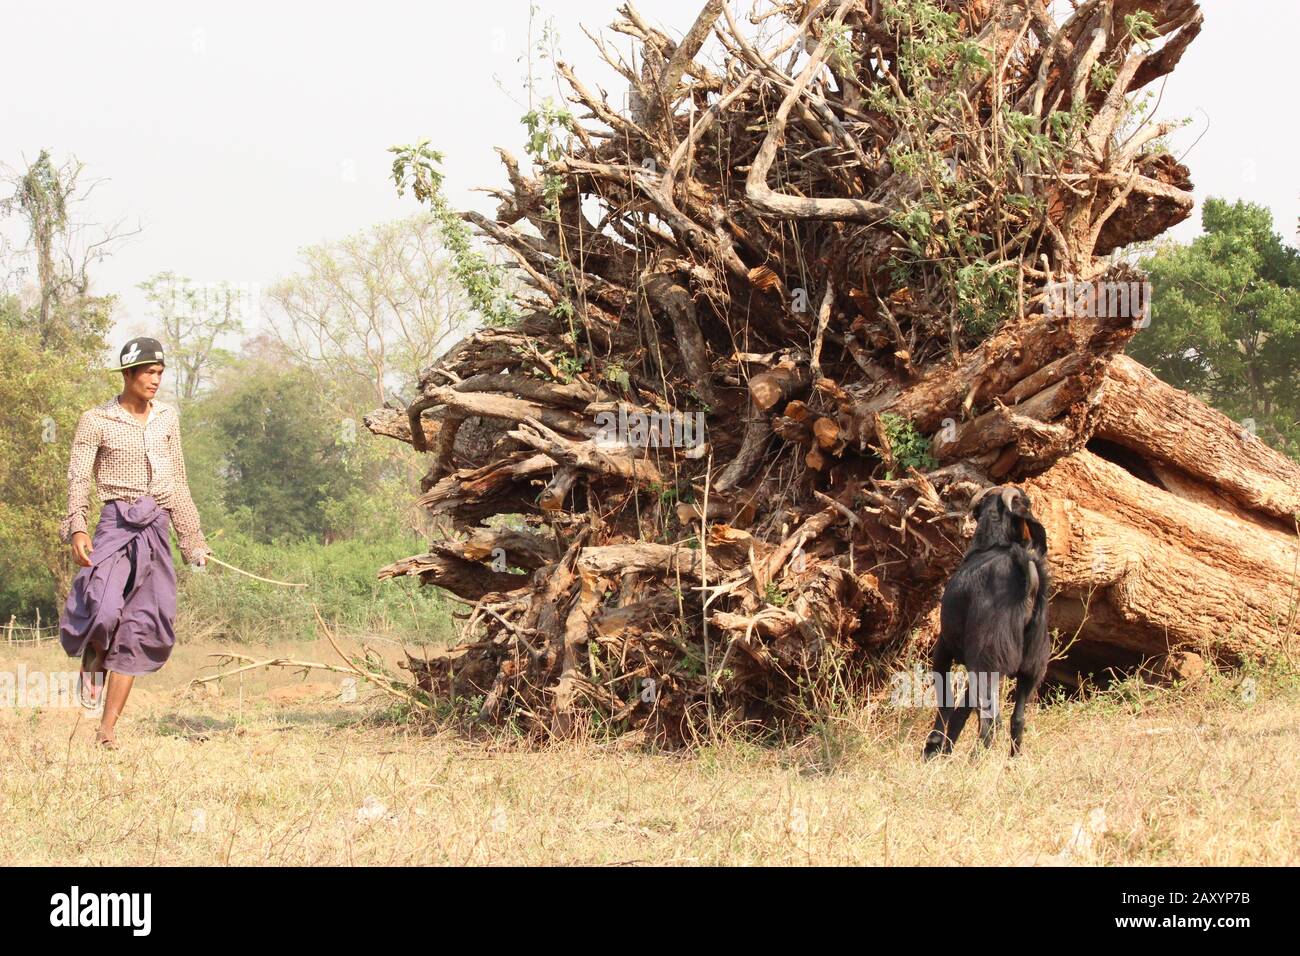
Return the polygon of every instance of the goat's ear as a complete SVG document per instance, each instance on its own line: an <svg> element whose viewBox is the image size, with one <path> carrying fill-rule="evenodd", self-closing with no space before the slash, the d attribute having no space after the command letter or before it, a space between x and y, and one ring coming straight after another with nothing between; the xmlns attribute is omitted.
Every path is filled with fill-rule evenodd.
<svg viewBox="0 0 1300 956"><path fill-rule="evenodd" d="M1047 551L1047 542L1045 529L1041 523L1031 515L1022 519L1027 529L1032 546L1046 557Z"/></svg>

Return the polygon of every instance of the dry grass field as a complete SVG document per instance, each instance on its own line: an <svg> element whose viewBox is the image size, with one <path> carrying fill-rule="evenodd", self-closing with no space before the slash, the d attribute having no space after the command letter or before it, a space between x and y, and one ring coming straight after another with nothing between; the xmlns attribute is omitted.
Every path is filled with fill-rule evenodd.
<svg viewBox="0 0 1300 956"><path fill-rule="evenodd" d="M424 730L391 716L388 702L363 692L354 703L339 698L340 675L253 671L213 695L185 690L221 645L183 643L162 673L140 680L117 731L122 747L114 753L93 746L94 721L74 708L0 707L0 864L132 865L539 864L1292 864L1300 862L1300 694L1293 676L1211 676L1192 687L1158 690L1132 685L1080 702L1058 702L1031 713L1024 757L1008 760L1004 737L994 752L977 755L969 728L953 758L923 765L918 756L931 713L866 705L791 746L767 747L731 738L683 755L657 755L594 742L539 750ZM76 669L55 644L0 649L0 672ZM328 646L296 643L250 651L329 661Z"/></svg>

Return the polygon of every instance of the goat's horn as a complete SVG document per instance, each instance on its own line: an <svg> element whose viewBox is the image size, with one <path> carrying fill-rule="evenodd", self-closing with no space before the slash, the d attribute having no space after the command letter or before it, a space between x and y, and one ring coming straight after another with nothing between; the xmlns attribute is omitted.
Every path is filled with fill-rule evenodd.
<svg viewBox="0 0 1300 956"><path fill-rule="evenodd" d="M1013 486L1005 486L1001 492L1001 496L1002 502L1007 511L1011 511L1012 509L1015 496L1019 494L1019 489Z"/></svg>
<svg viewBox="0 0 1300 956"><path fill-rule="evenodd" d="M991 486L977 492L972 498L969 506L973 509L989 494L997 490L1001 486Z"/></svg>

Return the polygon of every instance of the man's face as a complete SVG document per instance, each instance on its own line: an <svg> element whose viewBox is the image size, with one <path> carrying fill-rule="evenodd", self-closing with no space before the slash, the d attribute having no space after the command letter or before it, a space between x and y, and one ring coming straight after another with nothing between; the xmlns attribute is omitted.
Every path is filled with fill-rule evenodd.
<svg viewBox="0 0 1300 956"><path fill-rule="evenodd" d="M136 369L127 370L125 383L127 392L141 401L146 402L153 399L160 385L164 370L164 365L160 363L155 363L150 365L140 367Z"/></svg>

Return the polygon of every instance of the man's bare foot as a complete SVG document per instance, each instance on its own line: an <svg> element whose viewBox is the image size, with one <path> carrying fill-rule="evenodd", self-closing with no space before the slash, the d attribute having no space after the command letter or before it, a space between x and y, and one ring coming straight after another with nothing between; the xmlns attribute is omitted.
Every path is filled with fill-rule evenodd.
<svg viewBox="0 0 1300 956"><path fill-rule="evenodd" d="M113 731L106 731L99 727L96 732L96 743L107 749L118 749L118 745Z"/></svg>
<svg viewBox="0 0 1300 956"><path fill-rule="evenodd" d="M104 669L104 654L92 644L88 643L82 656L81 673L79 688L81 704L88 710L95 710L102 705L101 693L105 681L106 673Z"/></svg>

